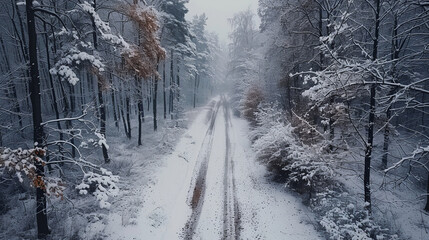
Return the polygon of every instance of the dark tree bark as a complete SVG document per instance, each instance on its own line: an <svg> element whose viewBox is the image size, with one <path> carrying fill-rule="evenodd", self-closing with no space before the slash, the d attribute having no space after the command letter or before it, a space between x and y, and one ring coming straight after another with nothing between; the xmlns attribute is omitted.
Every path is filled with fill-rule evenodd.
<svg viewBox="0 0 429 240"><path fill-rule="evenodd" d="M119 121L118 114L116 110L116 106L115 95L114 90L112 90L111 93L112 104L113 114L115 125L118 129L119 127Z"/></svg>
<svg viewBox="0 0 429 240"><path fill-rule="evenodd" d="M60 114L58 106L58 102L55 90L55 87L52 75L48 73L49 79L49 83L50 85L54 111L55 113L56 119L60 119ZM47 68L51 70L51 64L49 46L49 41L47 28L46 23L44 23L45 39L46 56L47 60ZM59 131L59 135L61 142L64 138L64 135L63 137L61 122L57 120L57 127ZM59 144L59 151L62 155L63 149L63 144Z"/></svg>
<svg viewBox="0 0 429 240"><path fill-rule="evenodd" d="M153 101L153 117L154 131L157 131L157 102L158 84L158 80L155 76L154 83Z"/></svg>
<svg viewBox="0 0 429 240"><path fill-rule="evenodd" d="M21 47L22 53L23 59L24 57L25 62L29 62L30 58L29 60L28 46L26 41L24 40L26 39L25 32L25 27L23 22L23 18L17 4L14 4L19 23L21 35L18 34L16 27L15 28L16 33L18 37ZM24 75L28 78L30 78L30 74L31 74L29 69L27 69L24 73ZM29 91L29 87L27 83L25 82L24 87L25 85L26 92ZM27 106L30 106L29 99L27 98L25 98L25 100L27 104Z"/></svg>
<svg viewBox="0 0 429 240"><path fill-rule="evenodd" d="M384 135L383 152L381 168L383 170L387 168L390 135L390 128L389 124L392 113L392 103L388 103L390 104L386 111L386 125L384 131ZM395 13L394 17L392 35L392 44L391 48L392 58L390 59L395 60L399 58L400 48L398 38L398 17ZM395 77L396 73L396 68L395 64L397 64L393 61L392 62L392 72ZM393 87L389 92L389 96L392 96L389 101L392 101L395 90Z"/></svg>
<svg viewBox="0 0 429 240"><path fill-rule="evenodd" d="M371 213L371 191L370 182L371 162L373 146L374 138L375 111L376 103L376 84L372 84L370 88L370 108L368 128L368 136L365 154L364 179L364 198L366 205L365 205L368 212ZM373 54L372 59L373 61L377 60L378 56L379 33L380 19L380 10L381 12L380 0L375 0L376 9L375 10L375 33L373 43Z"/></svg>
<svg viewBox="0 0 429 240"><path fill-rule="evenodd" d="M169 105L170 111L169 109L170 114L172 120L173 119L174 111L174 94L175 90L174 75L174 52L175 51L171 50L171 54L170 75L170 88L169 101Z"/></svg>
<svg viewBox="0 0 429 240"><path fill-rule="evenodd" d="M166 60L164 60L163 63L163 105L164 115L164 119L168 118L167 117L167 111L166 94Z"/></svg>
<svg viewBox="0 0 429 240"><path fill-rule="evenodd" d="M124 91L124 87L122 83L120 85L120 92L119 96L120 106L118 110L119 110L120 116L118 117L122 118L122 122L124 127L124 131L128 139L131 139L131 136L129 136L129 132L128 127L126 120L125 111L124 113L124 108L126 107L124 103L123 96L122 92Z"/></svg>
<svg viewBox="0 0 429 240"><path fill-rule="evenodd" d="M103 135L106 139L106 107L104 103L103 94L103 87L102 80L97 77L98 93L99 110L100 118L100 134ZM97 35L97 31L95 23L95 21L92 16L93 32L93 40L94 48L96 49L98 48ZM102 151L105 163L109 163L110 161L106 145L102 143ZM96 11L97 4L96 0L93 0L93 7Z"/></svg>
<svg viewBox="0 0 429 240"><path fill-rule="evenodd" d="M34 9L33 4L33 0L26 0L27 25L28 29L29 47L29 54L30 82L30 95L32 106L33 130L33 138L38 147L44 147L45 139L44 130L42 124L42 120L40 82L40 78L38 62L37 41L37 34L36 30ZM50 232L48 225L46 207L46 197L45 192L42 186L36 186L36 203L37 201L36 213L38 237L43 238L47 236ZM36 162L36 171L37 177L44 178L44 167L42 163ZM38 156L43 158L43 155Z"/></svg>
<svg viewBox="0 0 429 240"><path fill-rule="evenodd" d="M84 85L83 81L79 81L80 94L81 112L83 113L85 107L84 105L86 104L86 100L85 96L86 92L85 93Z"/></svg>
<svg viewBox="0 0 429 240"><path fill-rule="evenodd" d="M97 81L99 81L98 86L98 94L100 113L100 134L104 136L106 139L106 108L104 102L102 90L102 85L100 82L100 80ZM106 145L104 144L102 144L102 151L105 162L105 163L109 163L110 161Z"/></svg>
<svg viewBox="0 0 429 240"><path fill-rule="evenodd" d="M318 22L319 26L319 37L322 37L323 35L323 10L321 4L319 7L319 17ZM320 51L319 56L320 66L320 70L323 70L324 68L324 55L323 51Z"/></svg>
<svg viewBox="0 0 429 240"><path fill-rule="evenodd" d="M383 151L381 169L383 170L387 169L387 167L389 151L390 131L391 131L390 126L390 119L392 115L392 103L389 103L389 105L386 111L386 125L384 129L384 136ZM392 101L393 99L393 95L397 89L393 88L389 91L389 95L392 96L389 101Z"/></svg>
<svg viewBox="0 0 429 240"><path fill-rule="evenodd" d="M382 160L381 169L384 170L387 168L388 159L389 151L390 129L389 122L388 122L391 117L391 106L389 106L386 112L386 116L387 120L386 125L384 131L384 138L383 149L383 153Z"/></svg>
<svg viewBox="0 0 429 240"><path fill-rule="evenodd" d="M66 93L65 88L61 81L60 82L60 88L63 95L64 103L64 114L66 118L72 117L71 116L72 114L70 110L70 104ZM70 131L71 137L71 139L70 140L73 146L75 145L74 130L73 132L71 129L73 129L73 125L72 121L68 120L65 123L66 128L72 131ZM73 147L71 147L72 155L73 158L77 157L76 156L76 149Z"/></svg>
<svg viewBox="0 0 429 240"><path fill-rule="evenodd" d="M137 98L138 114L138 146L141 146L142 144L142 125L144 114L143 98L142 93L142 87L140 81L139 81L136 76L136 84L138 89L137 92Z"/></svg>
<svg viewBox="0 0 429 240"><path fill-rule="evenodd" d="M194 82L193 101L193 108L197 107L196 106L196 99L198 80L198 75L196 72Z"/></svg>
<svg viewBox="0 0 429 240"><path fill-rule="evenodd" d="M113 87L111 89L111 96L112 104L113 116L115 124L116 127L119 128L119 121L116 109L116 105L115 92ZM110 82L112 86L113 86L113 77L111 73L110 75Z"/></svg>
<svg viewBox="0 0 429 240"><path fill-rule="evenodd" d="M21 114L20 116L21 110L20 104L18 100L17 92L15 84L11 81L9 81L8 87L11 92L9 95L13 102L13 108L14 110L17 114L18 122L21 130L23 128L23 124ZM10 63L7 57L7 54L3 40L0 35L0 42L2 50L4 54L4 59L7 69L7 71L11 71L11 68Z"/></svg>
<svg viewBox="0 0 429 240"><path fill-rule="evenodd" d="M429 173L428 171L427 180L427 190L426 195L427 193L426 198L427 198L426 205L424 209L425 211L429 212Z"/></svg>
<svg viewBox="0 0 429 240"><path fill-rule="evenodd" d="M121 98L121 106L120 111L121 115L124 128L125 133L128 139L131 139L131 136L129 134L130 130L129 132L128 127L126 120L125 114L124 111L124 107L125 107Z"/></svg>
<svg viewBox="0 0 429 240"><path fill-rule="evenodd" d="M138 102L138 146L141 146L142 144L142 120L141 113L143 110L143 104L141 98Z"/></svg>
<svg viewBox="0 0 429 240"><path fill-rule="evenodd" d="M131 132L131 128L130 111L131 111L130 106L130 98L127 94L126 97L126 101L125 99L126 109L126 119L128 127L127 128L128 132L127 135L130 140L132 136Z"/></svg>
<svg viewBox="0 0 429 240"><path fill-rule="evenodd" d="M181 102L180 101L180 68L179 61L178 59L177 65L177 69L176 84L177 89L176 92L177 103Z"/></svg>
<svg viewBox="0 0 429 240"><path fill-rule="evenodd" d="M73 114L76 110L76 100L75 87L70 84L68 84L70 92L70 110Z"/></svg>
<svg viewBox="0 0 429 240"><path fill-rule="evenodd" d="M19 38L21 42L21 46L23 54L24 59L27 61L29 60L29 55L27 44L25 40L26 38L25 34L25 30L24 23L23 24L21 13L19 9L18 4L13 4L15 7L15 11L16 11L19 23L21 35L21 37Z"/></svg>

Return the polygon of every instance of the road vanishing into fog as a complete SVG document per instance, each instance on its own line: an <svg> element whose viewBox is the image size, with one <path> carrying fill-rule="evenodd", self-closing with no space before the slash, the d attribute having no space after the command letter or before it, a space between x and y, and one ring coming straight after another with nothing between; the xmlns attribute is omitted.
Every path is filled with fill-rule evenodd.
<svg viewBox="0 0 429 240"><path fill-rule="evenodd" d="M212 240L223 239L227 240L238 239L274 239L309 240L322 239L314 228L312 216L301 203L301 200L286 190L283 185L270 182L266 176L266 168L257 162L248 137L248 125L245 121L233 115L227 97L221 96L214 99L205 107L198 110L197 116L175 148L174 152L170 155L165 156L165 164L155 174L154 183L143 189L144 197L143 205L132 224L119 229L112 230L109 234L111 239L183 239L187 240L194 239Z"/></svg>

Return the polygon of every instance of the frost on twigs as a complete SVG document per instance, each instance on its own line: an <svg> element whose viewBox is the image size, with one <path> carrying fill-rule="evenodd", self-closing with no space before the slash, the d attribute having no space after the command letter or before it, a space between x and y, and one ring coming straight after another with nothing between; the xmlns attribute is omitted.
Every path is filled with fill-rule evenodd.
<svg viewBox="0 0 429 240"><path fill-rule="evenodd" d="M350 202L355 202L355 200L350 198L349 194L346 192L341 192L338 190L332 190L326 189L318 194L311 200L311 207L321 215L319 222L322 227L328 234L328 239L342 240L351 239L367 240L376 239L382 239L397 240L400 238L396 235L392 234L390 230L379 225L369 216L367 211L364 208L364 206L356 206Z"/></svg>
<svg viewBox="0 0 429 240"><path fill-rule="evenodd" d="M96 198L99 203L100 208L104 208L109 209L111 205L108 201L110 197L114 197L118 195L119 190L116 185L119 181L119 177L112 174L111 172L101 168L100 171L101 173L90 172L85 174L81 184L76 187L80 194L85 195L91 192Z"/></svg>
<svg viewBox="0 0 429 240"><path fill-rule="evenodd" d="M6 171L15 175L22 184L24 182L23 175L27 177L31 184L35 188L39 188L45 191L46 195L50 196L54 196L59 198L63 198L63 193L65 189L65 186L61 179L50 177L41 176L37 174L37 165L45 166L46 162L42 158L45 154L46 150L39 148L24 150L20 148L15 150L8 148L2 148L0 151L0 171L2 172Z"/></svg>

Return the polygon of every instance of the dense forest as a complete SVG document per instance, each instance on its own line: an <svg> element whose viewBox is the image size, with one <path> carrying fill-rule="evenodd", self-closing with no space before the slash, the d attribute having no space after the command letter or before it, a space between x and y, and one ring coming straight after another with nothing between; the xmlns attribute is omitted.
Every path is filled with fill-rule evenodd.
<svg viewBox="0 0 429 240"><path fill-rule="evenodd" d="M427 239L429 224L429 111L429 1L416 0L259 0L258 14L246 9L228 19L231 29L229 44L221 42L216 34L207 30L207 15L201 14L188 19L188 0L0 0L0 18L3 23L0 32L0 191L0 238L25 239L53 237L80 240L85 232L58 230L82 216L95 222L93 213L117 208L120 191L136 188L140 183L132 165L139 155L127 155L128 148L117 150L124 144L140 151L147 146L145 158L154 159L155 152L168 153L196 113L209 103L215 111L211 124L213 128L219 106L224 105L225 121L228 123L229 101L234 117L246 119L249 124L249 139L257 160L265 166L273 184L279 183L298 193L317 221L316 227L328 239ZM17 219L7 223L10 217L27 218L19 224ZM163 149L151 146L158 140ZM211 100L220 93L221 99ZM240 239L236 229L235 239ZM227 149L231 140L227 137Z"/></svg>
<svg viewBox="0 0 429 240"><path fill-rule="evenodd" d="M214 67L219 56L219 45L216 35L205 33L206 15L195 16L191 22L185 21L186 1L33 1L3 0L1 4L1 20L4 24L0 33L1 51L1 95L0 136L1 156L0 167L6 171L0 183L10 186L2 191L1 201L13 201L5 195L16 190L9 184L15 177L21 182L32 185L37 191L37 219L38 235L42 237L50 232L47 222L46 197L65 198L64 193L67 185L75 185L81 194L94 193L102 208L111 206L106 200L117 193L118 177L101 166L100 155L106 165L112 160L109 156L108 133L120 129L126 137L142 146L142 122L151 121L155 132L158 127L158 121L168 120L179 127L184 106L195 106L206 101L205 97L214 89L217 78Z"/></svg>
<svg viewBox="0 0 429 240"><path fill-rule="evenodd" d="M238 108L254 127L251 136L259 160L264 161L280 181L301 193L306 194L310 205L325 218L321 223L332 239L361 239L356 236L365 236L375 239L393 239L399 236L383 235L382 227L375 227L366 220L374 218L394 229L408 232L399 239L425 239L403 222L416 221L427 227L427 218L411 219L419 215L425 216L429 210L428 131L427 125L428 83L429 6L427 1L351 0L313 0L303 1L259 0L260 27L254 26L254 16L249 10L238 14L231 21L233 28L230 55L230 80L236 84L235 99ZM418 210L410 210L410 205Z"/></svg>

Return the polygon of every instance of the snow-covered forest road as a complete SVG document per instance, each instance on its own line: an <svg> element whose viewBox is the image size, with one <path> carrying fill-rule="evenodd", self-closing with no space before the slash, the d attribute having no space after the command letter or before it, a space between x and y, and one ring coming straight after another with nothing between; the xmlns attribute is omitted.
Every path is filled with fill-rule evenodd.
<svg viewBox="0 0 429 240"><path fill-rule="evenodd" d="M312 224L313 216L301 205L301 200L289 194L282 185L277 185L267 181L265 176L266 172L265 167L257 163L247 136L248 127L246 121L233 116L229 107L229 103L225 97L218 97L209 103L198 115L176 147L174 152L165 158L165 166L157 172L155 182L142 191L144 200L143 204L133 224L119 227L113 221L111 226L106 226L105 232L113 239L275 239L321 239Z"/></svg>

